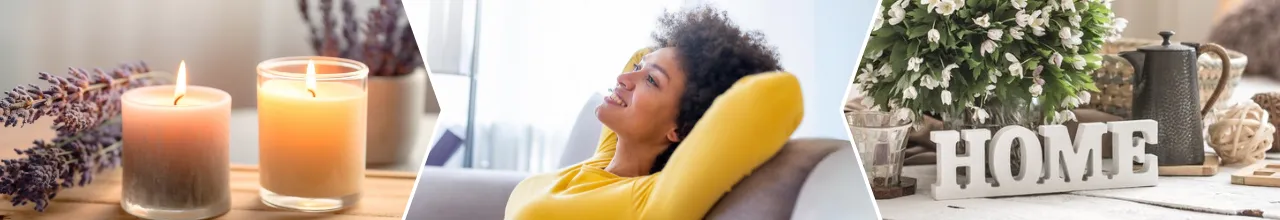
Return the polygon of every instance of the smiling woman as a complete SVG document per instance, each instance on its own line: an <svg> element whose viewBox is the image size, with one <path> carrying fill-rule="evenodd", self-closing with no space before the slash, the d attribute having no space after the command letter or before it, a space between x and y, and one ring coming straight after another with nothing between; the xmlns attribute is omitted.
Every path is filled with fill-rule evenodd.
<svg viewBox="0 0 1280 220"><path fill-rule="evenodd" d="M787 141L803 117L803 107L798 80L792 75L780 72L777 56L759 33L739 30L722 11L700 6L691 10L666 14L660 20L659 31L653 35L659 48L630 63L631 70L618 76L615 88L596 109L597 117L605 126L595 154L588 160L557 172L535 175L522 181L513 192L507 205L506 219L695 219L703 217L723 194L758 166L773 156Z"/></svg>

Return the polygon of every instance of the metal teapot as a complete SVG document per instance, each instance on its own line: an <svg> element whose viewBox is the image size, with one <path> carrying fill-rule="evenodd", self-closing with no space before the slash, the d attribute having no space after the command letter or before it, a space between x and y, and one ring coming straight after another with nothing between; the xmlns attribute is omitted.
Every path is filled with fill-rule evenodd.
<svg viewBox="0 0 1280 220"><path fill-rule="evenodd" d="M1198 80L1197 56L1205 52L1212 52L1219 56L1225 69L1223 73L1230 72L1230 61L1225 49L1218 45L1211 43L1202 44L1192 43L1170 44L1170 38L1174 33L1170 31L1163 31L1158 34L1163 37L1163 44L1141 47L1134 51L1121 52L1119 55L1127 60L1135 70L1132 79L1133 91L1131 119L1151 119L1158 122L1158 144L1148 144L1145 152L1157 155L1160 166L1199 165L1204 164L1205 148L1203 133L1203 118L1219 98L1228 82L1228 76L1220 76L1220 81L1202 110L1199 105L1200 92Z"/></svg>

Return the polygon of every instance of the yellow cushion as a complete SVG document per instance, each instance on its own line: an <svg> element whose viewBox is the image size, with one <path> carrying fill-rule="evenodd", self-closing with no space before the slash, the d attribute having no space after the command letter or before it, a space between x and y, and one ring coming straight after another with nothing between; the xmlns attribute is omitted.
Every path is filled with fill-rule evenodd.
<svg viewBox="0 0 1280 220"><path fill-rule="evenodd" d="M782 148L799 125L803 117L803 103L799 81L794 75L784 72L771 72L751 75L740 79L727 91L716 99L693 130L679 146L653 186L646 210L659 210L676 216L663 216L673 219L699 219L727 192L739 181L777 153Z"/></svg>

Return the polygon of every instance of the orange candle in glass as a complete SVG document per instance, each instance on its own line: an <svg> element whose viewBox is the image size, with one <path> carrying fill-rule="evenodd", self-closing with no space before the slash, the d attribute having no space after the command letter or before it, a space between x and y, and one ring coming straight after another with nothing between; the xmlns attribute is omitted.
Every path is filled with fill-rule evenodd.
<svg viewBox="0 0 1280 220"><path fill-rule="evenodd" d="M261 198L265 204L282 209L310 212L334 211L355 205L359 198L365 170L367 91L366 86L368 67L358 61L328 57L287 57L264 61L258 65L258 106Z"/></svg>

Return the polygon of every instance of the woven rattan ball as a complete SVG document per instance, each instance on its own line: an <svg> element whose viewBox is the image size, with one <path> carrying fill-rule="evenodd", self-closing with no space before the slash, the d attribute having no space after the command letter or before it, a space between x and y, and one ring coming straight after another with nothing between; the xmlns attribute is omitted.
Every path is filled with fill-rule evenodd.
<svg viewBox="0 0 1280 220"><path fill-rule="evenodd" d="M1247 102L1232 106L1216 114L1214 122L1209 126L1208 143L1222 160L1223 164L1251 164L1257 161L1264 159L1266 151L1272 147L1276 127L1267 122L1270 114L1257 104L1251 102Z"/></svg>
<svg viewBox="0 0 1280 220"><path fill-rule="evenodd" d="M1270 122L1273 126L1280 127L1280 92L1270 92L1266 93L1260 93L1253 96L1252 100L1264 109L1270 113ZM1280 142L1275 142L1270 150L1272 152L1280 152ZM1276 132L1274 139L1280 140L1280 132Z"/></svg>

